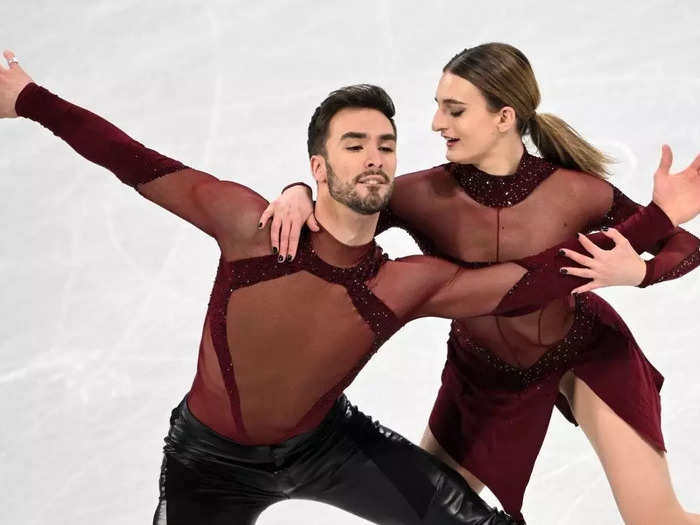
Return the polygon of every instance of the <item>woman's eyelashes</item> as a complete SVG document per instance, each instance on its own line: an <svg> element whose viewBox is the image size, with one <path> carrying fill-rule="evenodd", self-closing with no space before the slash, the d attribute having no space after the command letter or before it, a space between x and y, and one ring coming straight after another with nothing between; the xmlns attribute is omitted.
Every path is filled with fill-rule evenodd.
<svg viewBox="0 0 700 525"><path fill-rule="evenodd" d="M462 115L464 111L463 108L462 110L454 111L450 111L450 115L453 117L458 117Z"/></svg>

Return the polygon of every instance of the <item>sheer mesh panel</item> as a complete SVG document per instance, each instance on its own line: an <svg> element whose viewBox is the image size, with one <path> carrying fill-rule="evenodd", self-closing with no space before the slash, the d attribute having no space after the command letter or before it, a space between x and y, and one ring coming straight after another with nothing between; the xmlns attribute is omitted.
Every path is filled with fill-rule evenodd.
<svg viewBox="0 0 700 525"><path fill-rule="evenodd" d="M227 316L228 341L239 393L243 423L249 436L256 441L270 443L285 439L321 397L335 387L368 351L374 340L374 333L355 309L344 286L330 283L305 271L267 281L234 291L229 301Z"/></svg>

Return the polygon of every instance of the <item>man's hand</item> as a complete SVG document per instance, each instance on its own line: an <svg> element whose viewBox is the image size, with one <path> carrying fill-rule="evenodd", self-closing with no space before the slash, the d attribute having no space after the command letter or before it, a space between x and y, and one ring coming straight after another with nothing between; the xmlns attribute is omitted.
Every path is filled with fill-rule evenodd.
<svg viewBox="0 0 700 525"><path fill-rule="evenodd" d="M672 162L672 153L669 145L663 145L660 164L654 176L653 200L666 214L675 226L688 221L700 213L700 155L684 170L675 174L669 173Z"/></svg>
<svg viewBox="0 0 700 525"><path fill-rule="evenodd" d="M646 274L646 265L644 261L636 252L626 238L615 229L610 228L602 231L602 233L613 240L615 247L610 250L602 249L581 233L578 237L579 241L588 252L591 257L566 249L562 250L563 254L585 268L565 267L560 270L564 274L591 279L588 283L572 291L572 293L581 293L604 287L625 285L638 286L643 280Z"/></svg>
<svg viewBox="0 0 700 525"><path fill-rule="evenodd" d="M278 261L292 260L296 255L300 233L304 223L313 231L319 231L319 226L313 214L313 204L306 186L296 185L287 189L274 201L267 207L260 218L259 228L263 228L268 221L272 218L270 233L271 237L271 245L273 253L278 255Z"/></svg>
<svg viewBox="0 0 700 525"><path fill-rule="evenodd" d="M7 50L2 53L8 63L8 69L0 64L0 118L11 118L18 117L15 109L15 105L18 95L26 85L33 81L14 60L15 56L13 52Z"/></svg>

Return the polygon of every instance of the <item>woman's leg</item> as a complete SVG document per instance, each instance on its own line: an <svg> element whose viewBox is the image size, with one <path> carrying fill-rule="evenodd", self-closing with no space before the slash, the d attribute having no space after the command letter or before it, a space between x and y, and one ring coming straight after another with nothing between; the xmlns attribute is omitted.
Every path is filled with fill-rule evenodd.
<svg viewBox="0 0 700 525"><path fill-rule="evenodd" d="M626 525L687 524L700 524L700 515L686 513L677 500L671 481L665 454L646 441L637 431L615 413L587 384L569 371L562 379L560 386L562 392L567 398L577 421L598 455L610 484L619 510Z"/></svg>
<svg viewBox="0 0 700 525"><path fill-rule="evenodd" d="M452 458L447 451L443 449L434 436L429 425L427 425L420 443L421 448L422 448L436 457L456 471L463 477L475 492L480 493L483 489L485 485L480 480Z"/></svg>

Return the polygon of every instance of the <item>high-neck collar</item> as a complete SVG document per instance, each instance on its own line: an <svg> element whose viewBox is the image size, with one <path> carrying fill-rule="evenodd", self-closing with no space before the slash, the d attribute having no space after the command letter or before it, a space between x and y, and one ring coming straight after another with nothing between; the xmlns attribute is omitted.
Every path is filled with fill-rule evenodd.
<svg viewBox="0 0 700 525"><path fill-rule="evenodd" d="M506 175L492 175L480 170L471 164L461 164L451 163L447 165L447 169L457 180L469 196L481 204L491 207L510 207L524 200L537 186L558 168L543 159L531 155L525 150L514 174Z"/></svg>
<svg viewBox="0 0 700 525"><path fill-rule="evenodd" d="M340 267L347 268L355 266L364 261L373 250L376 245L374 238L367 243L359 245L348 245L337 239L320 224L320 232L310 232L311 245L314 252L323 260L330 265Z"/></svg>

